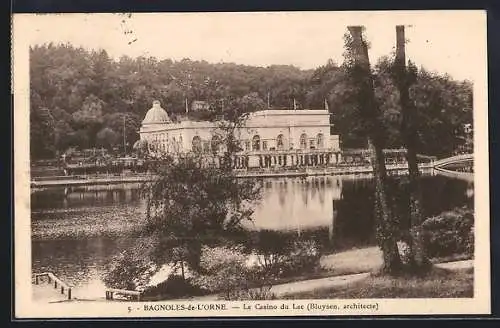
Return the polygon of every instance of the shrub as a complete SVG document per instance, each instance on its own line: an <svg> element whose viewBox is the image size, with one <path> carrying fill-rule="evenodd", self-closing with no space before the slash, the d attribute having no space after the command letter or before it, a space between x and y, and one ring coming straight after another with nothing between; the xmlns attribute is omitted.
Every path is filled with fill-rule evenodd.
<svg viewBox="0 0 500 328"><path fill-rule="evenodd" d="M471 209L465 208L457 208L451 211L444 212L436 216L426 219L423 224L424 231L425 235L427 252L430 257L440 257L466 253L472 255L474 251L474 213Z"/></svg>
<svg viewBox="0 0 500 328"><path fill-rule="evenodd" d="M239 247L219 247L211 248L204 246L202 250L200 261L200 272L193 278L193 282L197 287L214 292L222 292L226 300L234 298L234 292L247 287L247 270L245 266L246 260L246 256Z"/></svg>
<svg viewBox="0 0 500 328"><path fill-rule="evenodd" d="M194 285L191 279L185 279L180 275L172 274L166 281L162 282L155 286L149 288L144 292L144 296L149 297L159 296L163 297L176 298L187 296L198 295L202 295L207 293L200 288Z"/></svg>
<svg viewBox="0 0 500 328"><path fill-rule="evenodd" d="M248 261L252 258L243 252L241 247L203 247L200 263L200 270L193 279L193 284L199 288L214 292L220 292L223 299L228 300L259 300L274 299L275 295L270 291L275 280L280 277L296 275L312 271L319 267L320 253L316 243L312 241L299 241L292 244L285 254L277 254L268 252L264 254L254 254L256 261Z"/></svg>
<svg viewBox="0 0 500 328"><path fill-rule="evenodd" d="M270 291L272 286L261 286L261 287L243 290L236 294L234 298L234 300L244 301L245 300L274 300L276 299L276 295Z"/></svg>
<svg viewBox="0 0 500 328"><path fill-rule="evenodd" d="M273 252L268 250L269 251L257 255L259 268L268 276L274 278L290 276L301 274L313 271L319 267L321 253L320 253L316 242L310 240L308 241L295 241L286 249Z"/></svg>
<svg viewBox="0 0 500 328"><path fill-rule="evenodd" d="M283 266L283 275L287 275L289 276L297 274L301 274L313 271L319 267L320 259L321 255L318 248L317 243L311 240L306 241L296 241L293 245L291 252L287 255L286 260Z"/></svg>

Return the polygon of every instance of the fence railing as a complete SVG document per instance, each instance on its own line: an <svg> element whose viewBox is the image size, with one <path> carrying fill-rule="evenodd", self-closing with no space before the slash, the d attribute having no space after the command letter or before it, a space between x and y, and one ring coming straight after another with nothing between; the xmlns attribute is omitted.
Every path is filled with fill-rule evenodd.
<svg viewBox="0 0 500 328"><path fill-rule="evenodd" d="M466 161L473 160L473 154L459 154L461 155L457 155L442 159L434 161L434 166L437 167L452 163Z"/></svg>
<svg viewBox="0 0 500 328"><path fill-rule="evenodd" d="M106 301L107 300L113 300L114 296L114 294L126 295L127 296L132 296L136 298L136 300L140 301L141 300L142 292L138 291L127 290L121 289L106 289L105 294Z"/></svg>
<svg viewBox="0 0 500 328"><path fill-rule="evenodd" d="M48 272L43 272L45 273L39 273L34 275L35 285L39 285L42 277L47 277L48 281L49 284L53 283L54 289L55 289L59 288L61 294L65 294L65 291L68 299L69 300L71 300L72 296L72 287L71 287L56 276L52 273Z"/></svg>

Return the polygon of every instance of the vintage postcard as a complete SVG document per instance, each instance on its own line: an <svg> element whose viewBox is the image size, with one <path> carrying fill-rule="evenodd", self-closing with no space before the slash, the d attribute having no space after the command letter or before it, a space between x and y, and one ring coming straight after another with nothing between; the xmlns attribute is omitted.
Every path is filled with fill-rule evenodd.
<svg viewBox="0 0 500 328"><path fill-rule="evenodd" d="M301 316L490 314L490 267L486 17L485 11L313 12L16 14L12 17L15 166L15 318Z"/></svg>

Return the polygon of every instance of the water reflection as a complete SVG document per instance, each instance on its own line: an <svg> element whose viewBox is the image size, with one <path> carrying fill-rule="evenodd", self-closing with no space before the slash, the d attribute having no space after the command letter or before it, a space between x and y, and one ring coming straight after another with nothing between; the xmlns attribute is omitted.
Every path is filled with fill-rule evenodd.
<svg viewBox="0 0 500 328"><path fill-rule="evenodd" d="M56 187L34 191L31 196L31 203L32 211L36 211L48 209L60 209L84 207L92 206L97 207L120 204L137 204L141 202L140 193L141 184L125 184L121 185L100 186L70 187L66 188Z"/></svg>
<svg viewBox="0 0 500 328"><path fill-rule="evenodd" d="M139 184L108 187L91 187L68 189L54 188L32 193L32 230L35 237L32 243L32 265L35 272L50 271L75 284L83 286L99 285L99 274L112 256L135 241L124 233L118 238L98 234L91 238L81 232L99 225L105 230L119 230L125 225L143 217L145 205L139 194ZM371 178L329 176L323 177L267 179L263 181L263 195L261 203L256 207L253 222L247 226L255 237L255 247L262 247L267 235L269 247L279 247L279 240L315 240L325 252L334 252L356 247L375 245L373 207L374 188ZM422 202L425 216L433 215L457 206L473 206L473 185L465 181L455 180L440 176L422 177L423 198ZM394 187L392 196L400 205L400 211L404 213L404 194Z"/></svg>
<svg viewBox="0 0 500 328"><path fill-rule="evenodd" d="M340 177L328 176L330 177L312 177L300 179L283 179L269 180L265 181L262 202L255 208L253 224L248 228L259 229L289 231L296 231L299 233L304 230L321 227L327 227L331 225L333 208L331 202L325 202L325 200L341 199L342 181Z"/></svg>

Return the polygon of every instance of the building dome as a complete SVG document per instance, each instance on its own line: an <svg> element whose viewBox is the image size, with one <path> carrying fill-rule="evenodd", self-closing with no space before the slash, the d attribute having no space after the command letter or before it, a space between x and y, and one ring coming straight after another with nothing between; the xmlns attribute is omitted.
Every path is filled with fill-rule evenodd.
<svg viewBox="0 0 500 328"><path fill-rule="evenodd" d="M158 101L154 101L153 104L152 108L149 109L142 123L143 125L146 124L160 124L171 123L171 121L167 113L161 106L160 102Z"/></svg>

